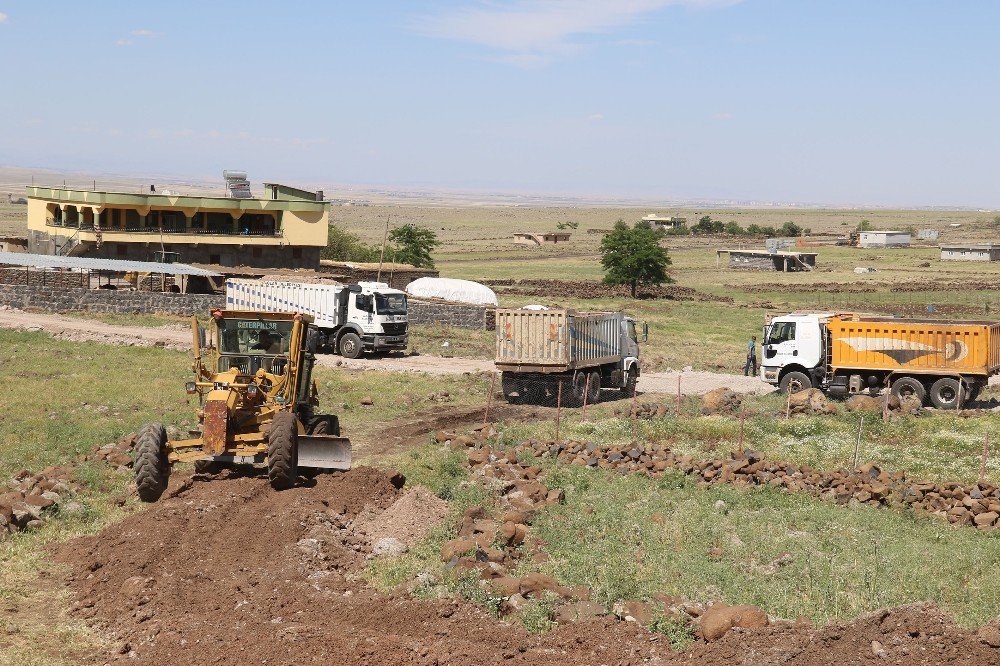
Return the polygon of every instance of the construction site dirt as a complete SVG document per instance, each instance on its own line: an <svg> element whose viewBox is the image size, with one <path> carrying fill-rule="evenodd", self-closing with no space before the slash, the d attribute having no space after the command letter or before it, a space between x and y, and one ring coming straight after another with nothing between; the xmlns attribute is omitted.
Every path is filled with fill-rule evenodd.
<svg viewBox="0 0 1000 666"><path fill-rule="evenodd" d="M778 664L883 663L878 646L886 645L906 663L960 663L976 666L995 663L996 652L970 630L959 628L931 605L913 605L871 614L847 624L816 628L805 622L779 622L757 630L733 630L714 643L697 643L686 652L673 652L663 637L611 616L559 626L547 633L533 636L520 626L491 618L479 607L452 599L416 600L404 592L381 594L366 586L358 576L371 546L353 524L363 515L369 522L404 497L401 478L390 471L361 467L346 473L318 477L314 483L281 493L270 491L265 478L223 474L210 480L177 475L164 501L96 534L54 547L54 557L69 566L66 581L74 599L72 614L85 619L110 641L108 653L80 656L90 663L351 664Z"/></svg>

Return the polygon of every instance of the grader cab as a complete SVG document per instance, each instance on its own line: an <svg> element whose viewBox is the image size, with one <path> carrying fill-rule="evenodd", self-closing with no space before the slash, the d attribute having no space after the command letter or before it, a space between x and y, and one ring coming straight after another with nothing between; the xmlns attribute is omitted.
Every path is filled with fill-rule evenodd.
<svg viewBox="0 0 1000 666"><path fill-rule="evenodd" d="M221 465L266 465L271 486L279 491L294 486L301 467L305 473L321 469L348 470L351 465L351 441L341 437L337 416L317 414L318 394L312 376L315 350L320 336L309 317L301 314L214 310L207 331L193 319L194 379L185 386L188 394L199 396L198 428L191 439L169 441L163 424L147 423L137 434L134 467L137 488L141 501L155 502L165 490L172 463L194 462L198 471Z"/></svg>

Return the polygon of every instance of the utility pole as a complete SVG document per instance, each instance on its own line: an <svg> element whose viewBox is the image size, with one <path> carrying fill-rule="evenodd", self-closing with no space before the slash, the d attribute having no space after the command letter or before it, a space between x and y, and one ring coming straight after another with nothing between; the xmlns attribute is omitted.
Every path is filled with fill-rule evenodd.
<svg viewBox="0 0 1000 666"><path fill-rule="evenodd" d="M379 267L378 269L376 282L381 282L381 275L385 252L391 216L387 214L386 220L386 224L380 255Z"/></svg>

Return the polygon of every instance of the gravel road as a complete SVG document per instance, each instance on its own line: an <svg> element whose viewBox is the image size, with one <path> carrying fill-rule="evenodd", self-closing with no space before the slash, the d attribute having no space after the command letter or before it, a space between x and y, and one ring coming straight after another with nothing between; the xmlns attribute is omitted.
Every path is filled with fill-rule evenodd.
<svg viewBox="0 0 1000 666"><path fill-rule="evenodd" d="M181 350L189 349L191 344L191 330L182 323L160 327L146 327L114 325L91 319L0 308L0 328L33 331L45 331L57 338L72 341L86 341L133 346L156 346ZM421 372L440 375L485 372L491 371L494 365L491 361L475 359L429 356L418 356L348 359L333 355L320 355L317 365L353 369L367 369L397 372ZM720 387L727 387L737 392L762 394L774 391L773 387L755 377L694 371L647 373L641 376L638 388L641 392L675 394L680 376L682 395L699 395Z"/></svg>

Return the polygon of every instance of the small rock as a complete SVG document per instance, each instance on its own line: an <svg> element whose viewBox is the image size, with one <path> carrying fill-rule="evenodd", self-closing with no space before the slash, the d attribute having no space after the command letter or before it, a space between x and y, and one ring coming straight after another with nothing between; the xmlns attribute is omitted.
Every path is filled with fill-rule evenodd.
<svg viewBox="0 0 1000 666"><path fill-rule="evenodd" d="M391 537L384 537L375 541L372 548L372 553L377 556L397 557L409 551L407 545L397 538Z"/></svg>
<svg viewBox="0 0 1000 666"><path fill-rule="evenodd" d="M888 652L885 648L879 641L876 640L871 642L871 649L873 656L880 658L884 658L888 657Z"/></svg>

